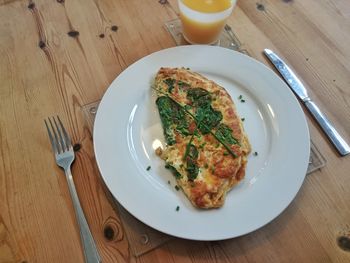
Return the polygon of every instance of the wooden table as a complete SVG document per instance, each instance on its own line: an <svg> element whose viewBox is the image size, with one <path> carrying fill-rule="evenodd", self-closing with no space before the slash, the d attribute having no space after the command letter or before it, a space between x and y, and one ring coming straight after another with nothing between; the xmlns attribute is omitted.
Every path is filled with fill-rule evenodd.
<svg viewBox="0 0 350 263"><path fill-rule="evenodd" d="M174 46L174 41L164 27L164 23L177 17L176 1L140 0L37 0L30 2L22 0L0 0L0 262L84 262L77 225L65 178L53 159L43 120L48 116L60 114L74 140L82 145L72 170L81 202L104 262L332 262L350 262L350 253L343 250L337 245L337 238L343 236L342 243L346 245L346 237L350 238L350 156L340 158L310 116L306 113L312 139L327 161L326 167L308 176L296 198L282 214L266 226L250 234L230 240L218 242L198 242L176 239L138 258L132 256L125 235L121 232L111 239L105 239L103 228L107 221L120 225L116 214L106 195L95 163L91 133L87 130L81 106L100 99L110 84L122 70L135 61L155 51ZM269 65L261 50L267 47L273 49L285 58L309 87L314 99L348 142L350 142L350 4L348 0L240 0L229 22L245 48L255 58Z"/></svg>

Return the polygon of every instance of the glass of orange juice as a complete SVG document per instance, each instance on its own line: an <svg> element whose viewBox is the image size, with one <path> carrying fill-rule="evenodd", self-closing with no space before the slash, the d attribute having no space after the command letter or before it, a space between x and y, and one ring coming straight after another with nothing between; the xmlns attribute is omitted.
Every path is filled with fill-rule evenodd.
<svg viewBox="0 0 350 263"><path fill-rule="evenodd" d="M236 0L178 0L178 2L180 13L180 18L182 25L183 35L186 41L192 44L215 44L217 43L221 32L236 3Z"/></svg>

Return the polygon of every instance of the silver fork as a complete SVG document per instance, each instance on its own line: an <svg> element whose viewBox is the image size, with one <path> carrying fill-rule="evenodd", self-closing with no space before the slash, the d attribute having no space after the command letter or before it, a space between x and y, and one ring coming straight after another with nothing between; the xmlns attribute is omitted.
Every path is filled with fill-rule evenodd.
<svg viewBox="0 0 350 263"><path fill-rule="evenodd" d="M57 165L64 169L70 193L73 203L75 212L78 222L80 230L80 235L83 246L84 251L85 261L89 263L96 263L101 262L101 260L91 233L82 209L80 203L76 190L71 171L71 165L75 158L75 156L70 138L65 129L59 117L48 118L48 121L44 120L48 133L55 156L56 161Z"/></svg>

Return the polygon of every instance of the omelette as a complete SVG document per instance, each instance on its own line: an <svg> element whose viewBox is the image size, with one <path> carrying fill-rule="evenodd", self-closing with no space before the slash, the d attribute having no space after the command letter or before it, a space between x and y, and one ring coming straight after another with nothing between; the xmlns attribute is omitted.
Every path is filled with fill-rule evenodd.
<svg viewBox="0 0 350 263"><path fill-rule="evenodd" d="M244 178L247 164L247 156L252 150L241 119L238 114L232 99L226 90L214 82L197 73L185 68L160 68L155 78L153 87L157 96L156 102L165 137L166 145L164 149L160 147L156 150L156 154L165 161L165 167L169 169L175 177L179 187L195 207L207 209L220 207L224 204L227 192L230 190Z"/></svg>

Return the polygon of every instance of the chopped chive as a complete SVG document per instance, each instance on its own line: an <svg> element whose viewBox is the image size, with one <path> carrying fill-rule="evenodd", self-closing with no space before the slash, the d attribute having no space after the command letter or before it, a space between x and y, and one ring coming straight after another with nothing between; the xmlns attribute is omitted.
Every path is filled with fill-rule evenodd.
<svg viewBox="0 0 350 263"><path fill-rule="evenodd" d="M244 103L246 101L243 99L241 99L241 102Z"/></svg>
<svg viewBox="0 0 350 263"><path fill-rule="evenodd" d="M177 185L175 185L176 192L177 191L181 190L179 189L181 188Z"/></svg>
<svg viewBox="0 0 350 263"><path fill-rule="evenodd" d="M193 134L190 139L187 145L186 146L185 153L183 157L183 160L186 160L187 154L188 156L190 149L191 144L192 146L193 137L194 139L194 134Z"/></svg>
<svg viewBox="0 0 350 263"><path fill-rule="evenodd" d="M240 100L244 97L242 95L239 95L238 99Z"/></svg>
<svg viewBox="0 0 350 263"><path fill-rule="evenodd" d="M230 154L228 152L224 152L223 155L226 156Z"/></svg>
<svg viewBox="0 0 350 263"><path fill-rule="evenodd" d="M217 143L215 147L218 148L220 146L219 142L218 145Z"/></svg>
<svg viewBox="0 0 350 263"><path fill-rule="evenodd" d="M151 168L151 166L148 166L146 169L148 172Z"/></svg>
<svg viewBox="0 0 350 263"><path fill-rule="evenodd" d="M176 211L179 211L180 207L178 205L176 208Z"/></svg>
<svg viewBox="0 0 350 263"><path fill-rule="evenodd" d="M241 118L241 121L245 121L245 118Z"/></svg>
<svg viewBox="0 0 350 263"><path fill-rule="evenodd" d="M258 156L258 152L255 151L253 154L254 156Z"/></svg>

